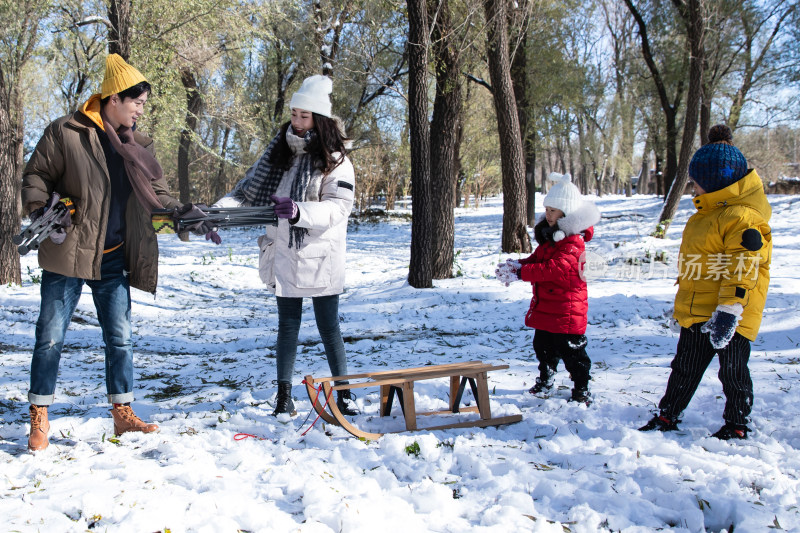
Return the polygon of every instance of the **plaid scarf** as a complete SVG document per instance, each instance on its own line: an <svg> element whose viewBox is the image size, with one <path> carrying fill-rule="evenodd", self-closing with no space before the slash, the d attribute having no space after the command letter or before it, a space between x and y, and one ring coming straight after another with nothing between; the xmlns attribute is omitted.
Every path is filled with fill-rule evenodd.
<svg viewBox="0 0 800 533"><path fill-rule="evenodd" d="M284 175L284 170L276 166L270 161L272 153L280 139L280 131L270 143L257 163L248 169L243 180L236 186L235 196L242 198L244 205L255 206L272 205L271 195L275 193ZM296 202L306 201L309 192L308 187L312 179L314 168L312 155L304 150L316 134L313 130L306 133L302 139L293 135L289 136L290 128L287 132L287 141L291 149L300 160L292 180L290 198ZM300 227L290 226L289 248L293 246L299 249L308 230Z"/></svg>
<svg viewBox="0 0 800 533"><path fill-rule="evenodd" d="M274 166L270 161L272 154L280 139L280 132L272 140L256 164L252 165L246 173L244 179L237 184L235 195L243 200L243 204L247 206L264 206L272 204L270 197L276 190L283 176L284 170Z"/></svg>

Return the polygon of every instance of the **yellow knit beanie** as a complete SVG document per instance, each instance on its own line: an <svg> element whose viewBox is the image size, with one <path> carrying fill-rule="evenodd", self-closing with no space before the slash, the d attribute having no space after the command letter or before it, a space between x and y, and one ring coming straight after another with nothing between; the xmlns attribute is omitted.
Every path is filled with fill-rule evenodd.
<svg viewBox="0 0 800 533"><path fill-rule="evenodd" d="M105 98L113 94L121 92L139 83L147 80L137 69L130 65L118 54L109 54L106 60L106 69L104 78L101 87L101 98Z"/></svg>

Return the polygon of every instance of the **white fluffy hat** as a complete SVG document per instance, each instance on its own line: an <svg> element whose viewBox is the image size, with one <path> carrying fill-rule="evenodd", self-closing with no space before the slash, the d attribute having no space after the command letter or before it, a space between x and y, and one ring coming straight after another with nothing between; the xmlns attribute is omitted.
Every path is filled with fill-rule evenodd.
<svg viewBox="0 0 800 533"><path fill-rule="evenodd" d="M291 99L290 104L290 109L300 109L310 111L327 117L331 117L332 106L330 99L330 95L332 91L332 81L329 77L321 75L313 75L304 80L299 90L295 92Z"/></svg>
<svg viewBox="0 0 800 533"><path fill-rule="evenodd" d="M559 209L567 216L574 211L580 206L581 200L581 194L577 187L571 181L571 175L568 173L562 175L554 172L549 175L550 181L555 181L555 183L548 192L543 201L543 206Z"/></svg>

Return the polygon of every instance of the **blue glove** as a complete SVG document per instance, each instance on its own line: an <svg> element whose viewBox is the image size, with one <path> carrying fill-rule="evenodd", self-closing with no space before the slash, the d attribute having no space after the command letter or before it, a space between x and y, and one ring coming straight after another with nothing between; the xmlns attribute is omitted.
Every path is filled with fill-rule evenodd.
<svg viewBox="0 0 800 533"><path fill-rule="evenodd" d="M712 345L715 349L720 350L726 347L734 336L739 319L736 315L724 311L716 310L712 315L711 319L706 322L701 328L701 332L710 334L709 338Z"/></svg>
<svg viewBox="0 0 800 533"><path fill-rule="evenodd" d="M278 197L273 194L270 198L274 203L274 210L277 217L292 220L296 219L299 214L299 209L296 203L290 197Z"/></svg>

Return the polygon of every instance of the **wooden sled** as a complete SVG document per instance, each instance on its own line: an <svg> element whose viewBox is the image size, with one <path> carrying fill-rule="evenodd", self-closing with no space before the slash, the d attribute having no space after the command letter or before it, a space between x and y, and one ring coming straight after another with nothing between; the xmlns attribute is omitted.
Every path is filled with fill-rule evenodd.
<svg viewBox="0 0 800 533"><path fill-rule="evenodd" d="M389 416L396 395L405 419L406 431L430 431L457 428L493 426L520 422L523 415L515 415L491 418L487 378L488 371L508 369L508 365L489 365L476 361L464 362L341 376L317 378L307 375L304 381L310 399L315 410L324 421L342 427L356 437L374 440L384 435L360 430L347 420L337 406L334 391L380 386L380 417ZM434 378L450 378L450 397L448 410L417 413L414 398L414 382ZM478 412L480 419L429 427L417 427L417 416L428 415L440 415L463 412ZM476 406L460 407L461 399L468 383L476 402ZM336 381L350 381L346 384L336 385ZM320 393L315 385L321 386Z"/></svg>

